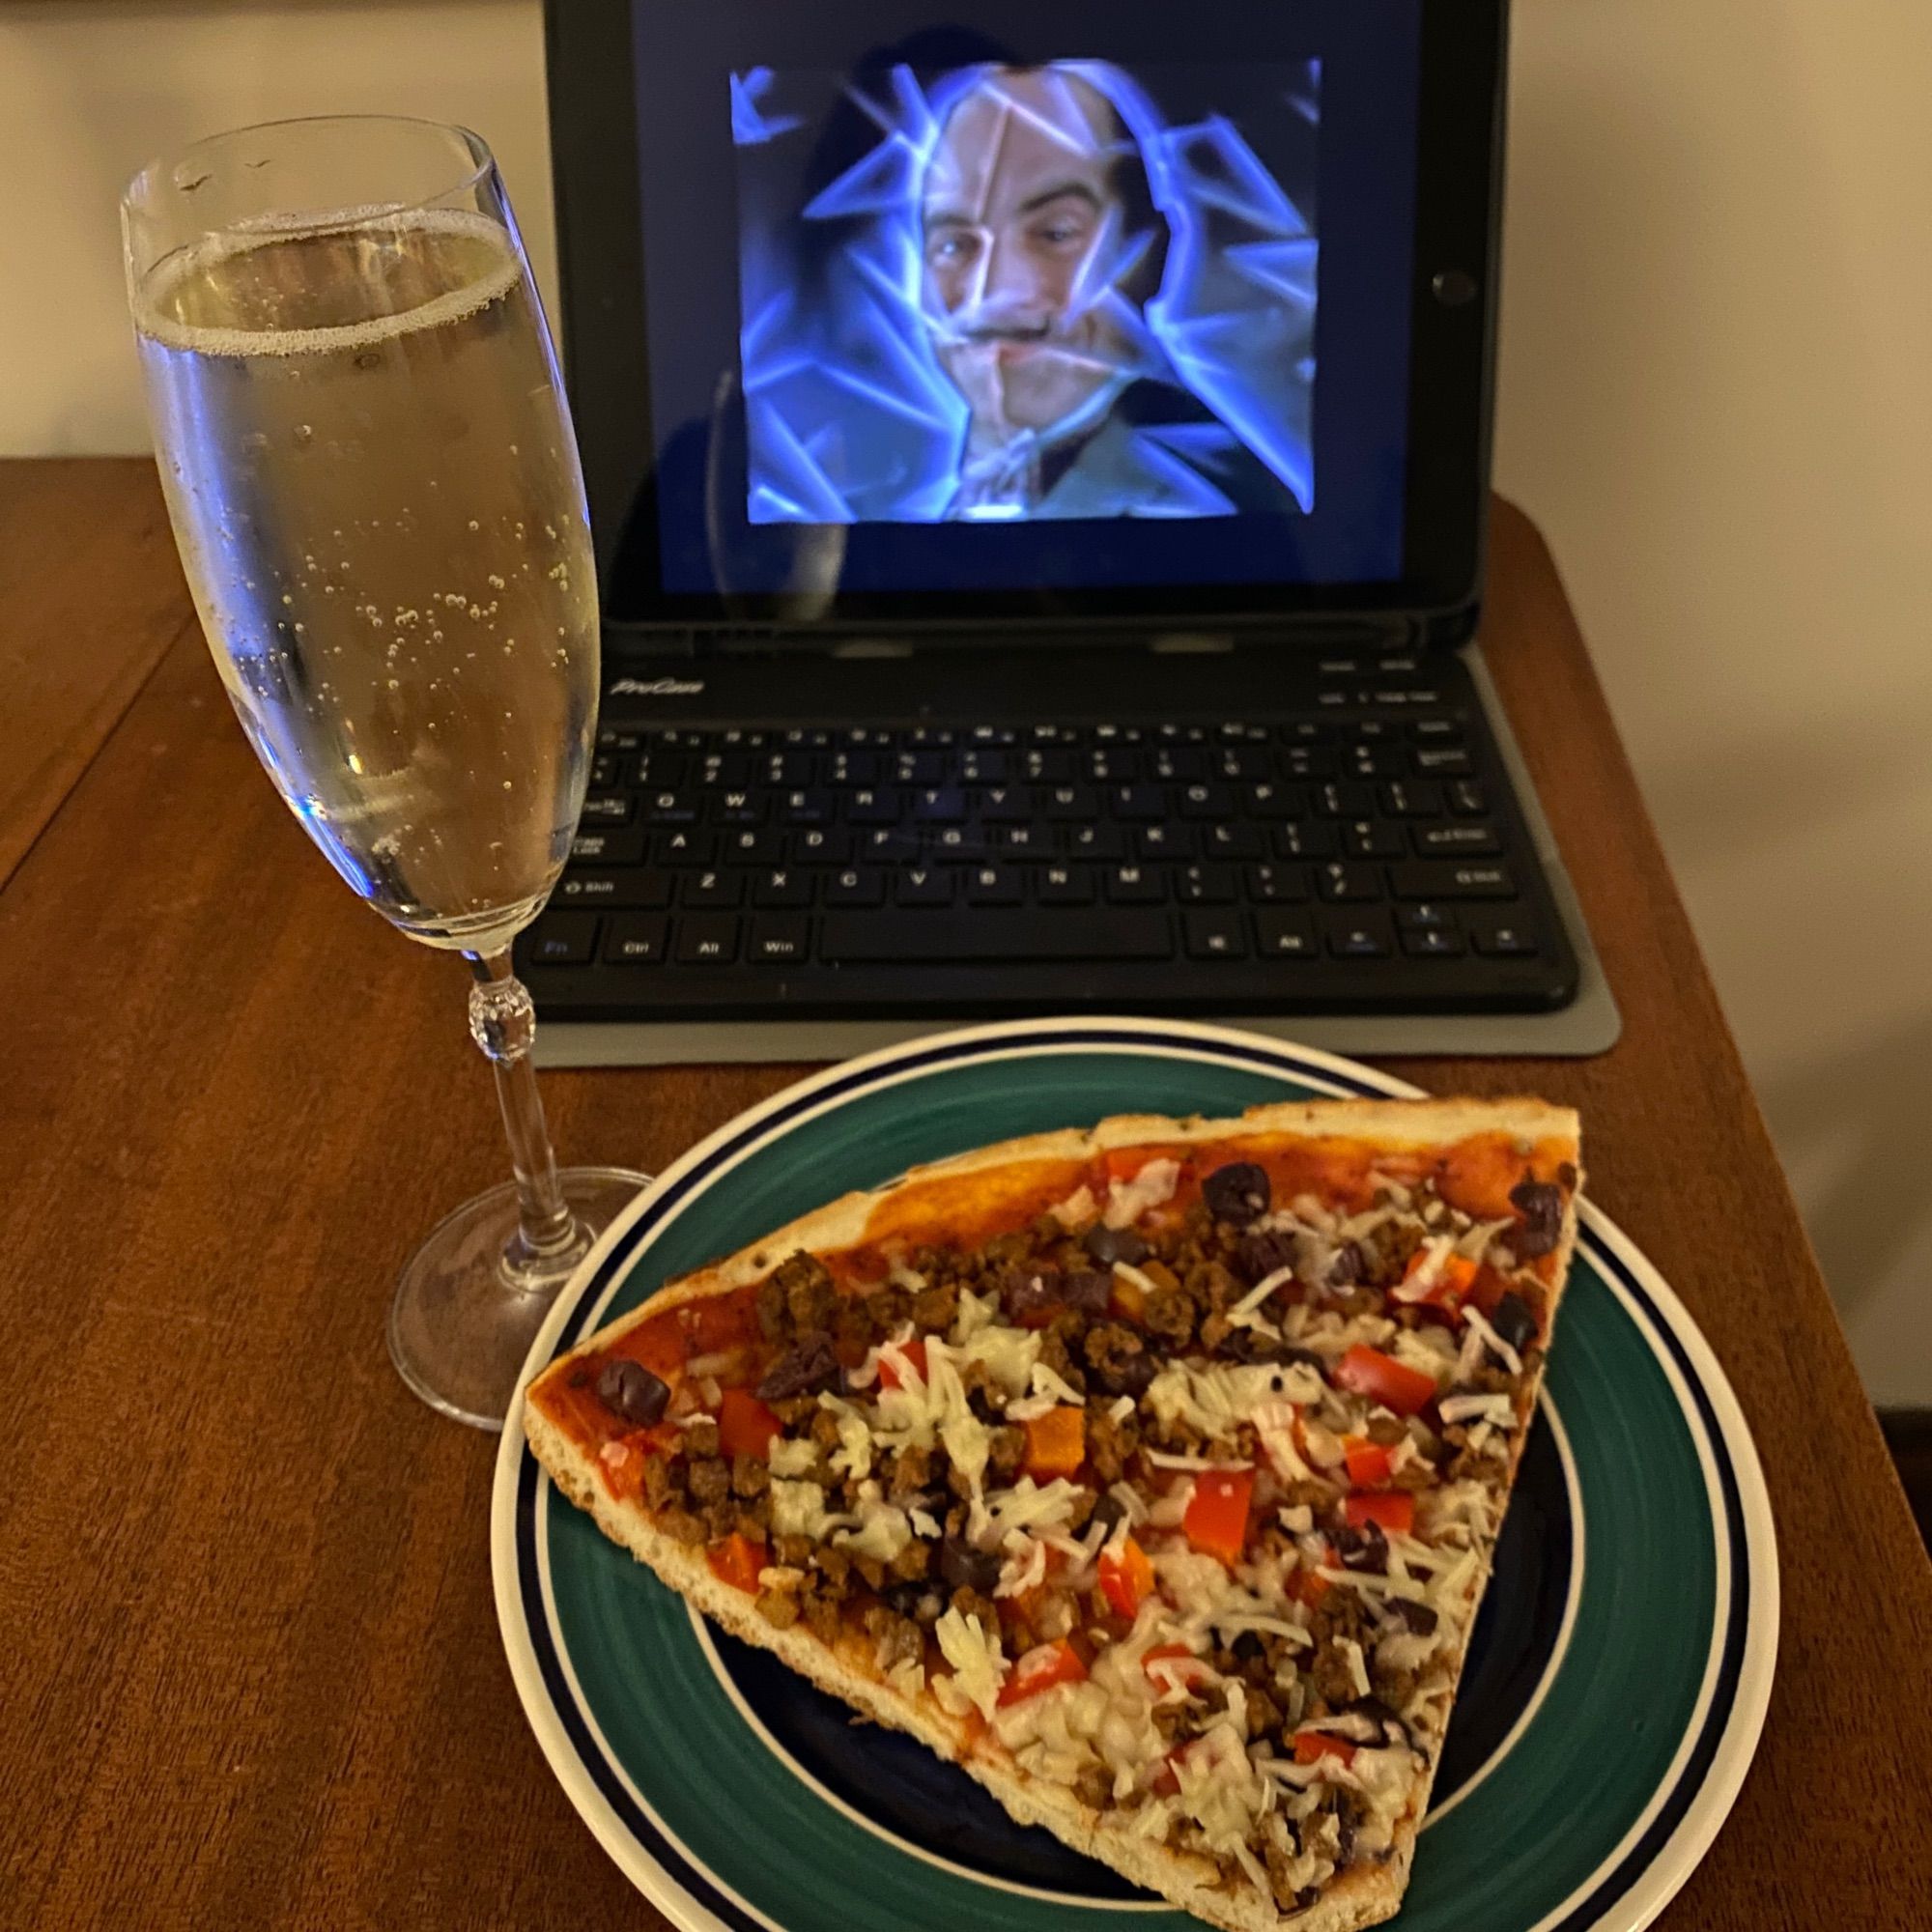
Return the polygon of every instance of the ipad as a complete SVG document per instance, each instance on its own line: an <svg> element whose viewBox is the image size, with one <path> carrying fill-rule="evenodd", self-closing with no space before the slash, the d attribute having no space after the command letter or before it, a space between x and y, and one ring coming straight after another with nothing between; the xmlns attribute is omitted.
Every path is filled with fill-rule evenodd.
<svg viewBox="0 0 1932 1932"><path fill-rule="evenodd" d="M970 643L1002 618L1133 639L1151 626L1270 626L1291 642L1320 639L1323 619L1387 615L1420 638L1466 636L1477 601L1487 496L1504 39L1501 0L982 0L944 14L911 0L552 1L548 25L567 360L611 622L806 645L876 627Z"/></svg>

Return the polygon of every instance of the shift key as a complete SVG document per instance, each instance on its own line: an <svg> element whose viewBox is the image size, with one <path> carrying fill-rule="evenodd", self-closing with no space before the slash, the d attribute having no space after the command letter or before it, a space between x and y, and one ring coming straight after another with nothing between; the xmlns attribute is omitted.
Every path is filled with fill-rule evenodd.
<svg viewBox="0 0 1932 1932"><path fill-rule="evenodd" d="M1167 960L1174 954L1173 934L1166 913L1135 908L958 909L947 911L899 908L878 913L828 913L824 918L819 952L822 959L844 963L922 963L1111 959Z"/></svg>
<svg viewBox="0 0 1932 1932"><path fill-rule="evenodd" d="M1456 898L1506 899L1518 896L1518 889L1509 869L1498 864L1437 862L1417 862L1390 867L1394 895L1404 900L1433 900Z"/></svg>

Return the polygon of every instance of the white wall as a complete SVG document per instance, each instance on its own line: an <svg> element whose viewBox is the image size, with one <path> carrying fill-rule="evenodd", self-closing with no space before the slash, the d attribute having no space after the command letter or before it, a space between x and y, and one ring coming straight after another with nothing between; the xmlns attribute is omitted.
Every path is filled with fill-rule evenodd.
<svg viewBox="0 0 1932 1932"><path fill-rule="evenodd" d="M1932 9L1903 0L1519 0L1498 477L1550 534L1876 1399L1932 1405L1932 1201L1918 1150L1932 1049L1932 644L1924 611L1932 487ZM448 0L448 5L0 3L0 160L8 270L0 284L0 452L137 449L145 441L122 306L114 212L120 182L153 154L196 134L277 115L390 108L469 123L496 145L546 285L553 270L539 24L535 0Z"/></svg>

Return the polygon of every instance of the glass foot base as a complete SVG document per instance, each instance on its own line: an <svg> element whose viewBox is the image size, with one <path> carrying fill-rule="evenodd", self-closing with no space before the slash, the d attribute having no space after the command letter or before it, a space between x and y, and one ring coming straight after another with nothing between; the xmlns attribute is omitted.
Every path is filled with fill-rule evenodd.
<svg viewBox="0 0 1932 1932"><path fill-rule="evenodd" d="M507 1252L518 1232L518 1201L514 1182L503 1183L461 1205L438 1226L405 1266L389 1310L388 1344L392 1360L406 1383L425 1402L448 1417L498 1433L529 1349L559 1290L593 1243L650 1180L645 1175L600 1167L562 1169L557 1176L579 1232L577 1239L555 1255L520 1261L513 1271Z"/></svg>

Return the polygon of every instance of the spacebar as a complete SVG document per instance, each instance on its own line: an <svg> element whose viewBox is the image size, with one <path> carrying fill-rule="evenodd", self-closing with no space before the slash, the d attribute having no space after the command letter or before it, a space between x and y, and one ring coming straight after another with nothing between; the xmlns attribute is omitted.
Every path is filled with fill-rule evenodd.
<svg viewBox="0 0 1932 1932"><path fill-rule="evenodd" d="M833 963L920 963L1113 959L1167 959L1174 952L1168 917L1158 911L1122 909L937 910L904 908L872 912L830 912L823 917L819 957Z"/></svg>

